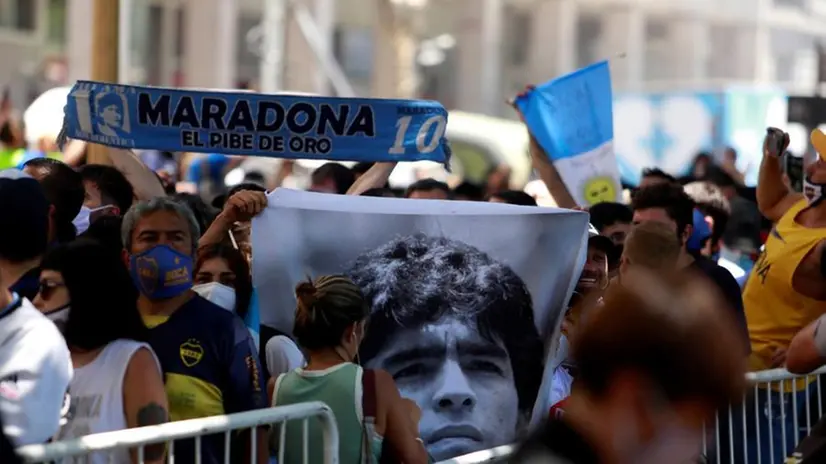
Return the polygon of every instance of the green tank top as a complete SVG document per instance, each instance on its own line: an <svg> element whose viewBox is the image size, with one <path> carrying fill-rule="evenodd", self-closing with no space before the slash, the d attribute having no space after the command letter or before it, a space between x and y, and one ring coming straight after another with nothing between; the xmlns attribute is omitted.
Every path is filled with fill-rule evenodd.
<svg viewBox="0 0 826 464"><path fill-rule="evenodd" d="M381 453L383 437L375 432L372 419L364 421L362 411L362 367L352 363L343 363L321 371L311 371L300 369L281 375L277 378L273 394L273 406L282 406L311 401L320 401L328 405L334 413L339 433L339 464L378 464ZM286 437L283 464L303 463L302 424L303 420L294 420L286 422ZM316 418L309 419L308 464L323 464L323 442L320 421ZM371 449L369 455L362 452L365 428L366 428ZM276 427L273 431L271 442L277 447L281 431Z"/></svg>

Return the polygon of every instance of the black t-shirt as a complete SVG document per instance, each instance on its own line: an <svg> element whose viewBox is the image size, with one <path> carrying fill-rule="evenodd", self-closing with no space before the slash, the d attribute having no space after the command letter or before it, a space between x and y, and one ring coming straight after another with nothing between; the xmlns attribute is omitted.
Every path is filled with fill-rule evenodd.
<svg viewBox="0 0 826 464"><path fill-rule="evenodd" d="M717 286L728 305L741 331L744 344L748 354L751 351L741 290L740 286L730 272L713 261L703 256L695 255L695 260L687 269L698 271L707 277L710 282Z"/></svg>
<svg viewBox="0 0 826 464"><path fill-rule="evenodd" d="M507 460L510 463L525 463L542 462L554 464L599 464L599 459L594 448L576 431L562 419L552 419L525 441L519 448L513 457Z"/></svg>

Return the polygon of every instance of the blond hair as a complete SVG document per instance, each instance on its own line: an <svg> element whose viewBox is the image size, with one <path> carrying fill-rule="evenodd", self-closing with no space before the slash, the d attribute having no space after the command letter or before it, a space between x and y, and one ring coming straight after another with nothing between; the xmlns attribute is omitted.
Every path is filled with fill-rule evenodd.
<svg viewBox="0 0 826 464"><path fill-rule="evenodd" d="M647 221L636 225L632 228L625 240L622 257L624 262L645 268L654 271L674 270L681 248L681 244L674 230L665 224L653 221Z"/></svg>

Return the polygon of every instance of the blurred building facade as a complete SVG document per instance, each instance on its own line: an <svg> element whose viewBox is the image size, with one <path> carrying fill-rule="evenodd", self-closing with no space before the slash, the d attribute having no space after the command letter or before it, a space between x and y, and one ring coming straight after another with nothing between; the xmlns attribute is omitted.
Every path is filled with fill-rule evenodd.
<svg viewBox="0 0 826 464"><path fill-rule="evenodd" d="M777 84L793 93L811 93L817 86L819 45L826 44L826 0L297 0L315 15L318 39L335 58L358 94L391 97L398 93L398 81L413 78L417 94L442 101L446 107L510 117L503 99L518 92L526 84L537 83L602 59L610 58L616 92L695 90L713 90L733 84ZM121 0L130 10L128 81L152 84L224 88L258 80L260 51L254 34L262 19L264 0ZM11 86L20 101L43 87L89 77L93 0L0 0L0 82ZM293 15L289 13L284 32L283 89L331 94L332 89ZM381 1L393 4L407 31L402 42L378 6ZM399 46L414 63L400 67Z"/></svg>

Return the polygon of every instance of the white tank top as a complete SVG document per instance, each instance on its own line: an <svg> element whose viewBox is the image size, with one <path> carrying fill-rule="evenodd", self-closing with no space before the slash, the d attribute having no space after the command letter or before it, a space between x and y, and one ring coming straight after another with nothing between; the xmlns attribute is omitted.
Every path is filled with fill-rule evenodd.
<svg viewBox="0 0 826 464"><path fill-rule="evenodd" d="M57 440L75 439L90 434L127 429L123 398L123 381L128 364L135 352L141 348L146 348L153 354L160 373L160 364L148 344L129 340L119 339L108 344L93 361L84 366L76 368L69 389L71 401L68 421L58 434ZM108 452L95 453L90 455L65 458L62 464L130 464L129 450L124 448Z"/></svg>

